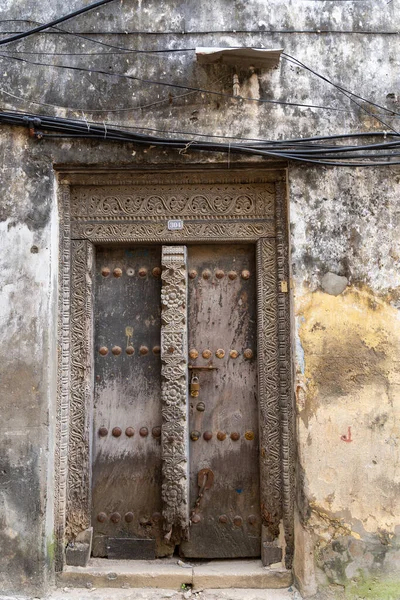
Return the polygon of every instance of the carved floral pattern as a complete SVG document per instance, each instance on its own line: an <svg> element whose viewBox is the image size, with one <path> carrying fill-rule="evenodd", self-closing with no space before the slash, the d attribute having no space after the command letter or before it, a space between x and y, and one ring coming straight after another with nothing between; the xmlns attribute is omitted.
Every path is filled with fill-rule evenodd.
<svg viewBox="0 0 400 600"><path fill-rule="evenodd" d="M165 185L161 184L121 186L114 187L111 194L109 186L87 186L78 189L72 194L71 205L73 218L99 219L104 220L116 218L121 219L131 218L140 219L180 216L180 218L224 217L224 216L245 218L264 217L272 217L274 208L274 187L272 183L235 184L229 183L217 185L210 185L206 187L202 184Z"/></svg>
<svg viewBox="0 0 400 600"><path fill-rule="evenodd" d="M216 220L209 222L184 222L183 230L177 231L169 231L166 220L162 219L161 222L148 223L142 222L118 223L105 222L93 223L72 222L72 237L80 239L87 239L93 242L154 241L179 243L186 240L197 241L215 240L222 241L243 240L256 241L262 237L275 237L275 225L273 221L244 221L234 222Z"/></svg>
<svg viewBox="0 0 400 600"><path fill-rule="evenodd" d="M172 247L165 246L162 250L162 291L161 295L162 307L161 347L162 371L162 414L163 418L162 435L163 482L162 489L164 526L168 540L174 530L179 535L185 536L189 525L188 488L188 458L186 444L188 434L187 427L187 365L186 361L187 341L186 309L187 293L186 246Z"/></svg>
<svg viewBox="0 0 400 600"><path fill-rule="evenodd" d="M67 518L66 533L68 540L74 539L76 535L90 526L91 519L90 452L89 442L91 390L92 332L92 310L93 248L91 243L84 240L72 240L71 315L71 381L69 415L69 426L70 430L68 456Z"/></svg>
<svg viewBox="0 0 400 600"><path fill-rule="evenodd" d="M179 307L184 305L185 301L185 290L178 286L173 284L168 286L168 288L165 287L162 289L161 296L162 303L169 309L175 309Z"/></svg>

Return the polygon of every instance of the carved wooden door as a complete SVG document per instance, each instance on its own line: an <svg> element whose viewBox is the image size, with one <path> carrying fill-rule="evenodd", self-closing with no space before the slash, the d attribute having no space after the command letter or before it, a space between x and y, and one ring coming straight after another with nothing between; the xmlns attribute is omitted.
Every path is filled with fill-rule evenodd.
<svg viewBox="0 0 400 600"><path fill-rule="evenodd" d="M98 248L96 260L95 310L95 376L92 496L93 512L93 556L113 558L152 558L169 554L173 549L164 543L161 515L161 424L160 298L161 288L161 248L153 246L130 248Z"/></svg>
<svg viewBox="0 0 400 600"><path fill-rule="evenodd" d="M260 556L261 531L259 488L257 376L256 363L256 276L254 247L243 245L201 245L188 247L188 327L190 384L189 389L190 415L189 421L190 467L190 522L189 539L181 544L181 553L186 557L213 558L249 557Z"/></svg>
<svg viewBox="0 0 400 600"><path fill-rule="evenodd" d="M95 311L95 374L92 495L93 499L94 556L114 558L153 558L171 555L178 544L182 556L193 558L255 557L260 555L261 535L259 488L258 425L256 358L256 275L254 247L250 245L194 245L189 247L179 246L120 248L98 248L96 262Z"/></svg>

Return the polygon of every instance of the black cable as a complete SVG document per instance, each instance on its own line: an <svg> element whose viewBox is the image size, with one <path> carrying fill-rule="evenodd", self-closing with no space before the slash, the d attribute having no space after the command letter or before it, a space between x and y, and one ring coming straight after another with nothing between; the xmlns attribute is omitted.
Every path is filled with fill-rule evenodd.
<svg viewBox="0 0 400 600"><path fill-rule="evenodd" d="M338 86L329 80L325 78L321 75L317 75L335 87L352 102L357 106L364 112L371 117L375 119L381 124L390 129L396 133L399 133L393 127L378 117L376 114L371 112L359 103L352 97L351 92L347 93L344 88ZM309 70L305 65L296 59L290 61L297 65L303 66Z"/></svg>
<svg viewBox="0 0 400 600"><path fill-rule="evenodd" d="M380 109L396 115L400 115L399 113L381 105L373 102L363 97L358 95L351 91L335 83L329 79L306 65L296 58L282 51L282 57L292 63L305 69L315 75L319 78L325 81L340 91L345 92L367 103Z"/></svg>
<svg viewBox="0 0 400 600"><path fill-rule="evenodd" d="M80 15L99 7L115 0L98 0L98 1L88 6L82 8L76 11L74 11L64 16L47 23L43 24L24 32L19 33L10 37L0 40L0 46L22 39L47 29L53 27L58 24L66 21Z"/></svg>
<svg viewBox="0 0 400 600"><path fill-rule="evenodd" d="M223 35L238 34L312 34L320 35L325 34L366 35L393 35L398 36L400 33L398 30L381 31L363 30L346 30L324 29L256 29L252 30L248 29L214 30L180 30L171 31L148 31L142 30L120 31L116 30L110 31L86 31L78 32L82 35L116 35L120 36L133 35L153 35L162 36L169 35L176 36L180 35L184 36L193 35L210 35L219 34ZM42 33L51 34L55 34L55 31L45 31ZM63 30L59 31L63 33L67 34L70 32Z"/></svg>
<svg viewBox="0 0 400 600"><path fill-rule="evenodd" d="M32 65L50 67L54 68L71 70L80 72L93 73L104 75L108 77L113 77L131 80L151 85L158 85L171 88L180 89L212 95L225 98L260 103L299 107L316 109L329 110L339 112L348 112L346 109L317 105L265 99L259 99L241 96L237 97L231 94L180 84L170 83L163 81L151 80L125 74L105 71L96 69L92 69L67 65L60 65L38 62L18 57L0 54L0 57L10 60L10 59Z"/></svg>
<svg viewBox="0 0 400 600"><path fill-rule="evenodd" d="M195 48L188 48L178 49L149 51L143 50L143 51L107 43L103 41L97 40L91 38L86 35L69 31L59 27L52 27L57 31L63 34L67 34L71 36L91 42L95 44L121 51L127 53L153 53L153 52L157 53L180 52L184 52L195 51ZM34 23L40 24L38 21Z"/></svg>
<svg viewBox="0 0 400 600"><path fill-rule="evenodd" d="M307 141L312 145L312 141L331 141L340 138L357 138L364 139L368 134L371 139L388 137L385 132L353 134L339 134L332 136L317 136L313 138L293 140L278 140L255 144L241 144L206 142L201 142L185 138L166 138L141 134L113 128L106 125L39 115L30 115L13 111L0 113L0 123L17 126L25 126L29 128L30 134L38 139L46 138L51 139L67 138L103 141L125 142L148 147L159 147L179 150L180 152L195 151L219 152L237 154L246 154L270 158L300 162L317 165L330 166L363 167L368 166L389 166L400 165L400 160L386 160L400 155L395 149L400 149L400 141L368 144L361 146L345 146L339 145L334 148L330 145L316 145L314 149L306 149L303 144ZM346 161L339 159L343 153L347 153ZM392 153L378 151L392 149ZM388 134L392 137L400 137L396 135ZM377 158L385 159L377 162Z"/></svg>
<svg viewBox="0 0 400 600"><path fill-rule="evenodd" d="M185 48L181 49L148 50L121 49L116 51L102 52L77 52L73 53L69 52L53 52L31 51L2 50L4 52L8 52L11 54L18 54L44 56L109 56L118 55L141 54L163 54L195 51L195 48ZM112 48L120 48L109 44L102 44ZM82 38L92 41L87 38ZM76 37L82 37L81 35Z"/></svg>
<svg viewBox="0 0 400 600"><path fill-rule="evenodd" d="M18 96L1 88L0 87L0 92L21 101L40 106L45 106L58 109L69 110L73 112L104 113L111 113L128 112L146 109L166 102L170 102L196 93L198 92L192 91L174 95L175 96L170 95L159 100L142 105L138 104L132 107L127 107L116 109L100 109L82 108L61 106L54 104L31 100ZM225 76L211 83L213 84L217 84L224 80Z"/></svg>

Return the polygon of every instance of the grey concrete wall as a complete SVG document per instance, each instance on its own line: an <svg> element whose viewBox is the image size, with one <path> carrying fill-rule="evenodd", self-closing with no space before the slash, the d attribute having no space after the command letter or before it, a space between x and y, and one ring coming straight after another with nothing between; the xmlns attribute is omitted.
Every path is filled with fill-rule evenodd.
<svg viewBox="0 0 400 600"><path fill-rule="evenodd" d="M311 594L321 585L372 587L379 598L389 597L398 586L400 509L399 504L399 353L399 168L345 169L290 165L288 172L297 346L296 350L299 463L296 573L305 593ZM2 409L1 414L1 592L41 592L52 581L55 405L58 233L55 164L127 166L218 162L228 167L226 155L169 152L114 144L60 140L38 142L28 138L26 130L1 127L1 301L0 356ZM221 0L208 4L125 0L108 5L62 27L110 44L137 49L192 48L199 46L232 46L283 47L285 51L334 81L375 102L399 111L398 88L400 14L396 2L249 1L244 3ZM325 107L312 108L241 101L86 72L39 66L1 57L1 100L4 108L161 130L273 139L384 129L384 125L317 77L283 59L278 70L261 72L259 81L246 72L239 73L243 95ZM231 94L232 74L229 68L197 66L193 51L181 53L149 55L14 55L27 60L97 69ZM5 19L30 19L42 22L82 6L83 0L43 2L5 0L0 13L2 36L29 25ZM109 52L113 50L67 34L50 32L2 48L0 52ZM336 294L330 273L346 279L344 292ZM383 115L379 117L396 129L400 120Z"/></svg>

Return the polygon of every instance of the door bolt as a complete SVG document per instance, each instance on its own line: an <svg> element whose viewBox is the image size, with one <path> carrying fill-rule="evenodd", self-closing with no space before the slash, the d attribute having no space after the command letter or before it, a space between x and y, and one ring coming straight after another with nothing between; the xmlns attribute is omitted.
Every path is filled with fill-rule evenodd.
<svg viewBox="0 0 400 600"><path fill-rule="evenodd" d="M112 430L112 435L115 437L120 437L122 433L122 431L120 427L114 427Z"/></svg>
<svg viewBox="0 0 400 600"><path fill-rule="evenodd" d="M229 354L231 358L235 359L239 356L239 352L236 350L230 350L230 353Z"/></svg>
<svg viewBox="0 0 400 600"><path fill-rule="evenodd" d="M131 427L127 427L125 431L126 436L129 437L133 437L134 435L134 429Z"/></svg>
<svg viewBox="0 0 400 600"><path fill-rule="evenodd" d="M106 513L102 512L100 512L97 516L97 520L101 523L103 523L107 521L107 517Z"/></svg>
<svg viewBox="0 0 400 600"><path fill-rule="evenodd" d="M224 358L225 354L225 351L221 348L216 351L216 357L220 359Z"/></svg>
<svg viewBox="0 0 400 600"><path fill-rule="evenodd" d="M118 523L121 519L121 515L117 512L115 512L111 514L110 519L114 524Z"/></svg>
<svg viewBox="0 0 400 600"><path fill-rule="evenodd" d="M249 359L253 358L253 351L251 349L247 348L246 350L245 348L244 354L243 352L245 358L249 360Z"/></svg>
<svg viewBox="0 0 400 600"><path fill-rule="evenodd" d="M159 512L154 512L152 515L152 520L155 522L160 522L162 519L162 514Z"/></svg>
<svg viewBox="0 0 400 600"><path fill-rule="evenodd" d="M118 268L115 268L113 271L113 273L114 277L119 278L122 276L122 269Z"/></svg>
<svg viewBox="0 0 400 600"><path fill-rule="evenodd" d="M254 525L256 523L257 519L258 518L254 515L250 515L248 518L248 522L250 525Z"/></svg>
<svg viewBox="0 0 400 600"><path fill-rule="evenodd" d="M149 432L147 427L142 427L141 429L140 427L139 433L141 437L147 437Z"/></svg>
<svg viewBox="0 0 400 600"><path fill-rule="evenodd" d="M217 271L216 269L215 275L217 279L221 279L223 278L225 274L223 270L218 269Z"/></svg>
<svg viewBox="0 0 400 600"><path fill-rule="evenodd" d="M204 440L209 441L211 440L213 436L212 432L208 431L207 431L205 432L204 432L203 436Z"/></svg>
<svg viewBox="0 0 400 600"><path fill-rule="evenodd" d="M246 270L243 270L241 274L242 279L247 280L250 278L250 271Z"/></svg>
<svg viewBox="0 0 400 600"><path fill-rule="evenodd" d="M221 431L220 430L217 434L217 439L220 441L224 441L226 438L226 433Z"/></svg>
<svg viewBox="0 0 400 600"><path fill-rule="evenodd" d="M205 349L202 353L203 358L208 359L211 357L212 353L209 349Z"/></svg>
<svg viewBox="0 0 400 600"><path fill-rule="evenodd" d="M192 431L190 435L192 441L197 441L200 437L201 433L199 431L195 430L196 431Z"/></svg>
<svg viewBox="0 0 400 600"><path fill-rule="evenodd" d="M98 432L101 437L104 437L108 435L108 429L105 427L101 427Z"/></svg>
<svg viewBox="0 0 400 600"><path fill-rule="evenodd" d="M238 516L235 516L233 520L234 525L238 526L239 527L243 525L243 521L242 517Z"/></svg>
<svg viewBox="0 0 400 600"><path fill-rule="evenodd" d="M133 346L128 346L126 349L126 354L129 355L133 355L135 351Z"/></svg>
<svg viewBox="0 0 400 600"><path fill-rule="evenodd" d="M238 441L240 438L240 434L237 432L232 432L230 436L233 441Z"/></svg>
<svg viewBox="0 0 400 600"><path fill-rule="evenodd" d="M161 427L159 426L157 426L152 429L152 436L155 438L159 438L161 435Z"/></svg>
<svg viewBox="0 0 400 600"><path fill-rule="evenodd" d="M193 514L193 516L191 518L192 523L196 524L200 522L201 520L201 518L199 514Z"/></svg>
<svg viewBox="0 0 400 600"><path fill-rule="evenodd" d="M112 353L116 356L120 355L122 351L121 347L117 346L114 346L112 349Z"/></svg>

